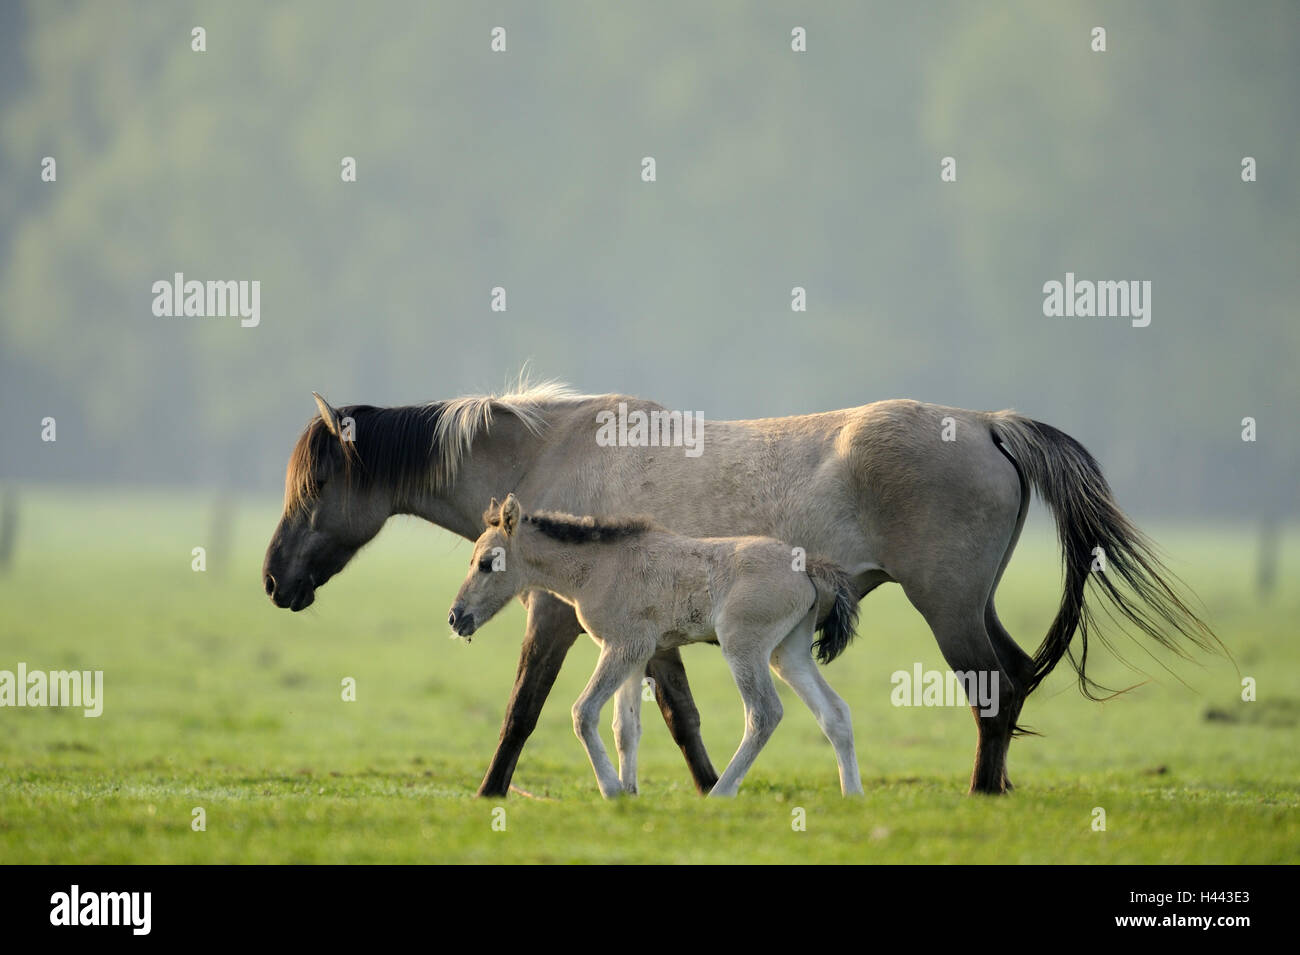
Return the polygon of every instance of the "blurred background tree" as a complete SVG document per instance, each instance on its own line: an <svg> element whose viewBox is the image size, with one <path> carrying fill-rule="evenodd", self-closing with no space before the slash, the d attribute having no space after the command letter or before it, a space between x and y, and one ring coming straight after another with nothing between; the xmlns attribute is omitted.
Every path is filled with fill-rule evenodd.
<svg viewBox="0 0 1300 955"><path fill-rule="evenodd" d="M864 4L557 4L113 3L0 5L0 479L278 488L291 440L313 411L312 388L336 402L409 403L498 387L525 362L582 390L634 392L714 418L791 414L902 396L971 407L1013 407L1072 432L1099 456L1126 504L1167 515L1251 516L1292 512L1300 463L1295 296L1300 230L1297 184L1300 7L1292 3ZM1043 317L1041 285L1070 270L1082 278L1152 280L1152 323ZM153 317L151 284L180 270L189 278L261 280L262 323ZM41 443L39 421L58 419L58 445ZM1259 182L1241 182L1241 157L1258 159ZM941 157L957 158L957 182L939 182ZM507 288L508 312L489 311L492 287ZM41 157L57 158L58 182L40 181ZM358 182L340 181L341 157L357 158ZM808 312L790 312L793 286L808 289ZM1259 442L1241 442L1242 417L1259 421ZM489 51L490 29L507 28L507 52ZM790 51L792 27L807 28L808 52ZM640 181L641 157L656 157L657 182ZM1107 52L1089 50L1092 27L1107 28ZM193 26L207 30L207 52L190 50Z"/></svg>

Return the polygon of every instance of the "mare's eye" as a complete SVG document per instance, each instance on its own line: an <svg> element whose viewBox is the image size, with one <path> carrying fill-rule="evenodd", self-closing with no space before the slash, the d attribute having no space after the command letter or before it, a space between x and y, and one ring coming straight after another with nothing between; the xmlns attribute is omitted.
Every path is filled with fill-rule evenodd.
<svg viewBox="0 0 1300 955"><path fill-rule="evenodd" d="M485 557L478 563L478 569L483 572L490 572L493 570L492 559Z"/></svg>

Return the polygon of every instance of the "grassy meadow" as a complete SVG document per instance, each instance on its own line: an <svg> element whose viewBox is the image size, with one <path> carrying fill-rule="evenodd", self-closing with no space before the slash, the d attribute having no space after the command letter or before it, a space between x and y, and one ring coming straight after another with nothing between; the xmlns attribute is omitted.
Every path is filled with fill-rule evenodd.
<svg viewBox="0 0 1300 955"><path fill-rule="evenodd" d="M104 671L104 710L99 719L57 708L0 708L0 863L522 862L1183 863L1295 862L1300 856L1300 650L1293 623L1300 614L1300 534L1284 537L1279 591L1262 604L1254 593L1255 540L1251 528L1150 526L1235 658L1170 663L1174 676L1126 637L1117 643L1152 681L1103 705L1082 699L1064 665L1031 700L1022 719L1044 735L1015 741L1010 765L1017 792L1003 799L965 796L976 733L967 708L892 706L891 673L944 667L932 636L896 586L866 597L858 639L826 675L852 706L866 799L840 799L832 751L804 706L782 685L786 717L734 801L702 801L653 704L645 704L639 797L604 803L570 725L569 708L595 665L595 647L586 637L575 646L513 780L527 794L482 801L473 796L495 744L516 665L524 613L515 604L467 644L448 639L445 614L467 564L470 545L415 519L396 518L301 615L274 609L259 588L261 556L279 513L273 500L239 501L225 542L214 531L211 495L22 488L15 558L0 573L0 669ZM1040 642L1060 597L1059 559L1044 512L1037 510L999 592L999 613L1014 636L1029 650ZM713 760L720 770L739 741L743 719L738 696L715 647L684 650ZM1142 681L1098 646L1096 676L1114 687ZM1241 675L1256 678L1258 700L1241 701ZM190 568L195 546L209 547L205 573ZM356 701L342 700L344 678L355 679ZM196 807L206 815L203 832L190 826ZM1105 810L1105 831L1094 831L1095 808Z"/></svg>

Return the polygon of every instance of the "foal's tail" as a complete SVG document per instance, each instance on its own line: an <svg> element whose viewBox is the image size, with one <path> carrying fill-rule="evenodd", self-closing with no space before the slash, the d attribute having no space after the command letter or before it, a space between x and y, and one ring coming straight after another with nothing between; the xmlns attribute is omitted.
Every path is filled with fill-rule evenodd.
<svg viewBox="0 0 1300 955"><path fill-rule="evenodd" d="M1008 411L991 416L990 425L994 439L1011 458L1024 480L1031 484L1054 514L1063 554L1065 588L1060 608L1044 640L1033 657L1033 672L1025 692L1033 692L1065 655L1078 674L1080 689L1089 699L1102 699L1095 692L1104 689L1086 676L1089 635L1096 621L1084 600L1085 586L1090 579L1115 610L1153 640L1186 659L1188 655L1179 638L1204 651L1223 647L1215 634L1190 608L1171 582L1178 579L1158 560L1151 542L1119 509L1095 459L1081 444L1060 430ZM1069 646L1077 628L1081 640L1078 659Z"/></svg>
<svg viewBox="0 0 1300 955"><path fill-rule="evenodd" d="M846 572L837 564L824 558L808 556L806 570L817 591L817 618L825 617L818 629L822 636L813 645L818 660L823 664L831 662L845 649L855 633L859 609L859 598Z"/></svg>

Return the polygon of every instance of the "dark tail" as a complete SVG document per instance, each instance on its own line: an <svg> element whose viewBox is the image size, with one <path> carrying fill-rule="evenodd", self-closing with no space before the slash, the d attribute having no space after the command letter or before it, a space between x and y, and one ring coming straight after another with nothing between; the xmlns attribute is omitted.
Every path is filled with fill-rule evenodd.
<svg viewBox="0 0 1300 955"><path fill-rule="evenodd" d="M1007 411L991 417L992 434L1053 513L1063 553L1065 588L1061 605L1045 639L1033 657L1034 670L1025 693L1033 692L1065 655L1078 674L1080 689L1089 699L1102 699L1095 692L1103 689L1085 674L1090 635L1095 625L1090 606L1085 605L1085 585L1090 581L1122 616L1162 646L1188 659L1180 638L1202 650L1223 649L1210 627L1200 620L1170 583L1178 580L1156 557L1153 545L1119 509L1095 459L1081 444L1060 430ZM1076 629L1081 640L1077 659L1070 645ZM1094 561L1103 561L1096 573L1092 569Z"/></svg>
<svg viewBox="0 0 1300 955"><path fill-rule="evenodd" d="M822 636L813 645L818 661L823 664L831 663L845 649L855 633L859 610L859 598L846 572L832 561L811 555L807 560L806 569L817 591L817 614L821 624L818 629Z"/></svg>

